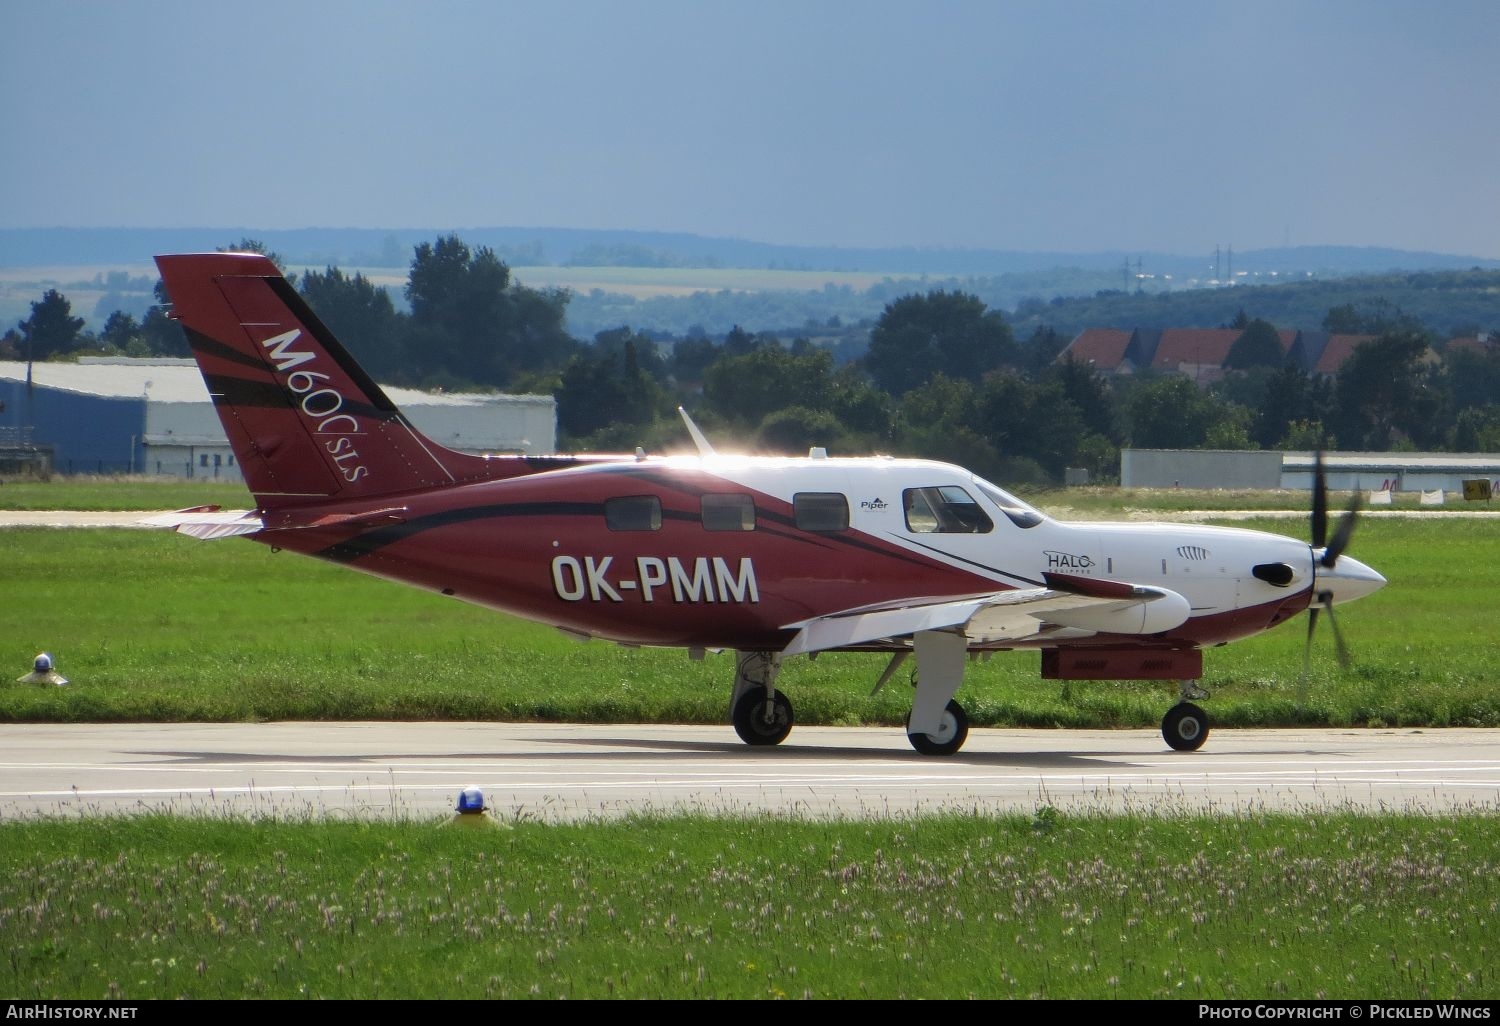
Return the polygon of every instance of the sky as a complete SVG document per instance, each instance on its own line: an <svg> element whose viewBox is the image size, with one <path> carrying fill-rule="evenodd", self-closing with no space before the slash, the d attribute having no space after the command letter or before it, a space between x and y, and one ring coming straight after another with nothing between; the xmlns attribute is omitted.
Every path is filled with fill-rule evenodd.
<svg viewBox="0 0 1500 1026"><path fill-rule="evenodd" d="M0 0L0 227L424 228L553 227L681 232L782 244L1185 254L1309 245L1383 246L1500 259L1500 4L1493 0L905 0L255 0Z"/></svg>

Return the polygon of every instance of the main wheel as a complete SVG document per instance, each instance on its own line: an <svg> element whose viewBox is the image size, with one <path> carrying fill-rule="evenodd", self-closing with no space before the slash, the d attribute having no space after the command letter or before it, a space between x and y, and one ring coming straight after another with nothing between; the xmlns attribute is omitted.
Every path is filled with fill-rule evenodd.
<svg viewBox="0 0 1500 1026"><path fill-rule="evenodd" d="M965 742L968 731L967 715L960 704L950 700L942 714L937 732L931 734L908 731L908 739L915 750L924 755L943 756L955 754Z"/></svg>
<svg viewBox="0 0 1500 1026"><path fill-rule="evenodd" d="M1209 734L1209 721L1206 713L1199 707L1190 703L1182 702L1170 709L1164 717L1162 724L1162 734L1169 747L1179 751L1195 751L1202 747Z"/></svg>
<svg viewBox="0 0 1500 1026"><path fill-rule="evenodd" d="M770 746L779 744L789 735L793 724L793 710L790 701L779 690L773 693L769 708L763 688L757 687L746 692L735 705L732 716L734 728L741 739L747 744L757 746Z"/></svg>

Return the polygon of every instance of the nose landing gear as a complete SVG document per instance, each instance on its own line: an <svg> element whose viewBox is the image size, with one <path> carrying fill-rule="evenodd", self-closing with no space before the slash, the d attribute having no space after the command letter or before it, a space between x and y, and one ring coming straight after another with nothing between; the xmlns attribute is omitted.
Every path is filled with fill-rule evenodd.
<svg viewBox="0 0 1500 1026"><path fill-rule="evenodd" d="M1195 699L1201 700L1209 697L1209 693L1194 681L1182 681L1180 687L1180 701L1165 714L1161 728L1164 739L1171 748L1178 751L1196 751L1205 743L1210 731L1208 715L1190 700Z"/></svg>

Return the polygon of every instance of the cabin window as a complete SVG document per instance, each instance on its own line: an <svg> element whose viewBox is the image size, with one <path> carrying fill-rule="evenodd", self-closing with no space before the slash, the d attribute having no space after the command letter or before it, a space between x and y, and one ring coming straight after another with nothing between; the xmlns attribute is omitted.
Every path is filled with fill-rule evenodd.
<svg viewBox="0 0 1500 1026"><path fill-rule="evenodd" d="M706 494L701 497L700 506L702 526L707 531L752 531L755 527L755 506L751 496L742 494Z"/></svg>
<svg viewBox="0 0 1500 1026"><path fill-rule="evenodd" d="M993 530L993 522L973 498L963 488L956 486L919 487L903 491L903 508L908 529L914 533L987 533Z"/></svg>
<svg viewBox="0 0 1500 1026"><path fill-rule="evenodd" d="M796 527L801 530L816 532L833 532L847 529L849 524L849 509L846 497L841 493L822 493L804 492L795 494L793 501Z"/></svg>
<svg viewBox="0 0 1500 1026"><path fill-rule="evenodd" d="M606 522L609 529L615 531L658 531L663 520L659 497L647 495L619 497L606 500L604 504Z"/></svg>

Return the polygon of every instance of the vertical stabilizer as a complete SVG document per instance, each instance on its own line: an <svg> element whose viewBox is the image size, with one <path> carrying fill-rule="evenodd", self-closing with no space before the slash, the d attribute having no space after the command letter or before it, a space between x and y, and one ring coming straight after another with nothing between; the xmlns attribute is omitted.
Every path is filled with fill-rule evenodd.
<svg viewBox="0 0 1500 1026"><path fill-rule="evenodd" d="M496 460L451 451L420 435L328 330L269 259L259 254L215 253L156 257L172 306L172 315L183 327L247 484L263 509L408 492L473 479L529 472L519 467L501 471Z"/></svg>

